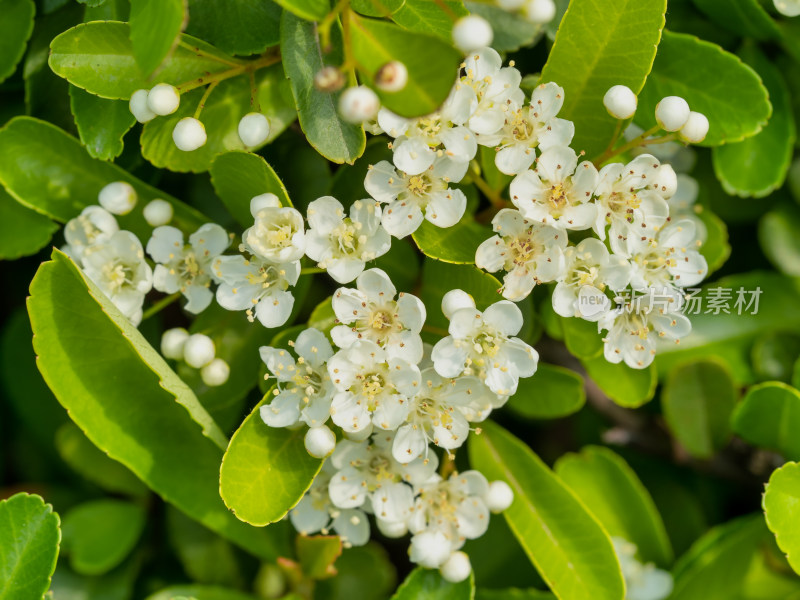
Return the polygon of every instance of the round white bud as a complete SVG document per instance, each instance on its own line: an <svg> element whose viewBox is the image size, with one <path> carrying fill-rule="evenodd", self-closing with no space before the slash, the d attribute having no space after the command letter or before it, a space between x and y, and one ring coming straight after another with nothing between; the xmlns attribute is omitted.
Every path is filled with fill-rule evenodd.
<svg viewBox="0 0 800 600"><path fill-rule="evenodd" d="M490 483L486 501L487 506L492 513L499 513L504 511L512 504L514 497L514 493L510 486L504 481L498 480Z"/></svg>
<svg viewBox="0 0 800 600"><path fill-rule="evenodd" d="M109 212L116 215L125 215L131 212L137 203L137 194L134 188L128 182L118 181L109 184L102 188L99 194L98 199L100 205Z"/></svg>
<svg viewBox="0 0 800 600"><path fill-rule="evenodd" d="M178 360L182 359L184 355L184 347L189 335L188 331L183 328L172 328L163 333L161 341L161 352L166 358Z"/></svg>
<svg viewBox="0 0 800 600"><path fill-rule="evenodd" d="M161 83L155 86L149 91L147 100L149 109L157 115L165 116L174 113L178 108L180 104L180 96L177 88L169 84Z"/></svg>
<svg viewBox="0 0 800 600"><path fill-rule="evenodd" d="M408 532L408 526L402 521L388 521L381 519L376 519L376 523L379 530L385 537L394 539L405 536Z"/></svg>
<svg viewBox="0 0 800 600"><path fill-rule="evenodd" d="M638 101L637 97L629 87L622 85L614 85L604 94L603 103L606 109L611 116L617 119L627 119L633 116L636 110Z"/></svg>
<svg viewBox="0 0 800 600"><path fill-rule="evenodd" d="M196 150L204 145L207 140L207 135L203 123L197 119L191 117L187 117L180 120L176 125L173 131L172 138L178 149L189 152Z"/></svg>
<svg viewBox="0 0 800 600"><path fill-rule="evenodd" d="M203 334L192 334L186 341L184 347L184 359L187 364L194 368L199 369L210 363L215 357L215 346L211 338Z"/></svg>
<svg viewBox="0 0 800 600"><path fill-rule="evenodd" d="M129 101L129 109L138 122L145 123L153 119L157 116L149 107L148 102L148 90L144 89L140 89L133 93Z"/></svg>
<svg viewBox="0 0 800 600"><path fill-rule="evenodd" d="M172 205L168 202L162 199L155 199L146 204L143 210L143 214L146 221L150 226L155 227L166 225L172 220L174 210Z"/></svg>
<svg viewBox="0 0 800 600"><path fill-rule="evenodd" d="M337 91L345 85L345 79L344 75L340 69L334 66L326 66L316 73L314 79L314 86L319 90L325 92L332 92Z"/></svg>
<svg viewBox="0 0 800 600"><path fill-rule="evenodd" d="M671 132L680 130L688 120L690 111L688 103L683 98L676 96L669 96L662 99L657 105L655 111L655 116L659 126L666 131Z"/></svg>
<svg viewBox="0 0 800 600"><path fill-rule="evenodd" d="M553 0L528 0L525 11L527 19L532 23L541 24L545 24L550 22L555 18L557 10L556 6Z"/></svg>
<svg viewBox="0 0 800 600"><path fill-rule="evenodd" d="M792 17L800 16L800 2L797 0L773 0L774 6L778 12L785 16Z"/></svg>
<svg viewBox="0 0 800 600"><path fill-rule="evenodd" d="M212 387L220 386L228 381L230 373L230 368L227 362L219 358L215 358L209 363L201 368L201 379L207 386Z"/></svg>
<svg viewBox="0 0 800 600"><path fill-rule="evenodd" d="M465 54L478 49L489 46L493 39L493 31L491 26L486 19L475 14L473 14L460 18L453 26L452 34L454 45Z"/></svg>
<svg viewBox="0 0 800 600"><path fill-rule="evenodd" d="M260 145L266 141L270 132L270 127L269 122L266 116L260 113L253 112L245 115L240 121L238 127L238 134L245 146L252 147Z"/></svg>
<svg viewBox="0 0 800 600"><path fill-rule="evenodd" d="M458 583L467 579L472 571L470 560L467 554L461 550L453 553L447 561L440 567L440 573L444 579L452 583Z"/></svg>
<svg viewBox="0 0 800 600"><path fill-rule="evenodd" d="M342 117L347 121L353 123L360 123L375 118L380 108L380 102L376 92L365 86L359 86L346 89L339 98L339 111Z"/></svg>
<svg viewBox="0 0 800 600"><path fill-rule="evenodd" d="M709 129L709 122L707 118L704 114L694 111L690 111L688 119L679 132L679 137L683 140L690 143L701 143L705 138Z"/></svg>
<svg viewBox="0 0 800 600"><path fill-rule="evenodd" d="M670 164L661 164L656 171L655 177L652 182L653 187L660 195L666 199L671 198L677 190L678 184L677 176L673 168Z"/></svg>
<svg viewBox="0 0 800 600"><path fill-rule="evenodd" d="M515 11L521 9L525 5L528 0L497 0L496 3L501 9L508 11Z"/></svg>
<svg viewBox="0 0 800 600"><path fill-rule="evenodd" d="M309 428L304 438L305 448L311 456L321 459L330 455L334 450L336 446L336 439L335 435L331 429L325 425Z"/></svg>
<svg viewBox="0 0 800 600"><path fill-rule="evenodd" d="M405 88L408 80L408 72L405 64L399 61L390 61L382 66L378 71L375 78L375 84L381 90L387 92L397 92Z"/></svg>

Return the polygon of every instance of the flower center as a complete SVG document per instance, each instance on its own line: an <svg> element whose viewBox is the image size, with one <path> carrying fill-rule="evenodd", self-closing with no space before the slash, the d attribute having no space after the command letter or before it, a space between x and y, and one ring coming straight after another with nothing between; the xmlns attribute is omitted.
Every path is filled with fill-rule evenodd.
<svg viewBox="0 0 800 600"><path fill-rule="evenodd" d="M358 222L353 222L350 218L346 218L332 233L332 237L338 246L339 251L344 254L350 254L355 253L359 244L365 241L364 236L358 235L362 225Z"/></svg>
<svg viewBox="0 0 800 600"><path fill-rule="evenodd" d="M266 238L270 246L277 248L284 248L291 245L294 232L293 228L287 224L280 225L275 223L270 230L266 234Z"/></svg>
<svg viewBox="0 0 800 600"><path fill-rule="evenodd" d="M429 191L430 184L423 175L415 175L408 178L407 190L412 194L418 196L423 196Z"/></svg>
<svg viewBox="0 0 800 600"><path fill-rule="evenodd" d="M124 287L132 283L133 279L134 269L127 265L118 261L114 261L103 266L103 272L104 276L108 282L109 287L112 293L117 293Z"/></svg>

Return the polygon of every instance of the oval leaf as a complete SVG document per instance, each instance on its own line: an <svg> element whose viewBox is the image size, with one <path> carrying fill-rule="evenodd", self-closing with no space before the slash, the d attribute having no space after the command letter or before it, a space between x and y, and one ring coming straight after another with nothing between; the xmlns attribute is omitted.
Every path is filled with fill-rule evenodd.
<svg viewBox="0 0 800 600"><path fill-rule="evenodd" d="M74 86L69 86L70 106L80 138L87 151L92 157L107 161L113 160L123 152L123 137L132 128L136 121L128 106L127 102L120 100L107 100L94 95Z"/></svg>
<svg viewBox="0 0 800 600"><path fill-rule="evenodd" d="M27 42L33 31L34 25L35 5L33 0L5 0L2 5L2 19L0 19L0 83L13 74L18 63L24 54Z"/></svg>
<svg viewBox="0 0 800 600"><path fill-rule="evenodd" d="M775 535L778 546L787 556L788 561L796 573L800 574L800 533L797 524L800 519L800 463L787 463L772 473L763 496L763 508L765 512L767 526Z"/></svg>
<svg viewBox="0 0 800 600"><path fill-rule="evenodd" d="M623 363L615 364L610 363L601 355L581 362L589 376L608 397L616 403L627 408L636 408L648 402L654 397L658 380L656 368L653 364L644 369L632 369Z"/></svg>
<svg viewBox="0 0 800 600"><path fill-rule="evenodd" d="M10 196L0 186L0 259L13 259L34 254L47 245L53 235L60 227L47 217L34 211L18 202Z"/></svg>
<svg viewBox="0 0 800 600"><path fill-rule="evenodd" d="M406 0L402 7L392 15L392 19L398 24L408 30L432 34L450 42L452 38L451 34L454 21L460 17L466 16L470 12L465 8L463 0L443 0L439 1L423 0Z"/></svg>
<svg viewBox="0 0 800 600"><path fill-rule="evenodd" d="M778 451L790 460L800 460L800 440L796 434L800 425L800 392L789 385L778 382L769 382L750 388L741 403L737 406L732 418L733 431L751 444Z"/></svg>
<svg viewBox="0 0 800 600"><path fill-rule="evenodd" d="M474 595L474 585L471 577L457 584L446 582L437 570L425 569L420 567L411 572L392 597L392 600L471 600Z"/></svg>
<svg viewBox="0 0 800 600"><path fill-rule="evenodd" d="M421 225L412 235L414 241L422 253L430 257L444 262L462 264L474 264L477 247L492 235L491 230L475 222L471 215L467 215L462 221L449 228L440 228L425 220Z"/></svg>
<svg viewBox="0 0 800 600"><path fill-rule="evenodd" d="M153 73L178 44L179 37L188 22L188 14L185 0L131 0L130 23L130 36L133 53L139 66L145 74L149 75Z"/></svg>
<svg viewBox="0 0 800 600"><path fill-rule="evenodd" d="M583 379L580 375L569 369L555 365L539 362L536 372L532 377L520 379L517 392L509 398L508 402L505 406L516 415L530 419L549 419L567 416L576 412L582 408L585 403L586 398Z"/></svg>
<svg viewBox="0 0 800 600"><path fill-rule="evenodd" d="M262 53L267 47L279 44L279 34L281 7L270 0L260 0L256 2L249 0L189 0L189 12L191 18L186 32L208 41L222 50L233 54L244 55Z"/></svg>

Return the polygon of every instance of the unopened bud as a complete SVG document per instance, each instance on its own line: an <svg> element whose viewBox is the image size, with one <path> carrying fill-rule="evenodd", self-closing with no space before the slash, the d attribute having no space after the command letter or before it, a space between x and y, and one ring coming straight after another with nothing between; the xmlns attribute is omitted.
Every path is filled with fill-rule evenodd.
<svg viewBox="0 0 800 600"><path fill-rule="evenodd" d="M342 88L345 84L345 78L341 70L333 66L326 66L316 73L314 80L314 85L319 91L328 92L335 92Z"/></svg>
<svg viewBox="0 0 800 600"><path fill-rule="evenodd" d="M401 90L406 86L408 79L408 72L406 67L402 62L396 61L390 61L381 67L375 77L375 84L381 90L387 92L397 92Z"/></svg>

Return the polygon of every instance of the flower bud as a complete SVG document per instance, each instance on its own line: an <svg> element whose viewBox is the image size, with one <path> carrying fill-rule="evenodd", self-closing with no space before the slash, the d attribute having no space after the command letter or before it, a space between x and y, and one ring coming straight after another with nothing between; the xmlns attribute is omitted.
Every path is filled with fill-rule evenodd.
<svg viewBox="0 0 800 600"><path fill-rule="evenodd" d="M252 198L250 202L250 209L251 215L255 218L257 218L260 211L266 208L277 208L281 207L281 202L277 195L268 192L266 193L260 194Z"/></svg>
<svg viewBox="0 0 800 600"><path fill-rule="evenodd" d="M186 341L184 347L184 359L187 364L194 368L199 369L210 363L215 358L215 347L211 338L203 334L192 334Z"/></svg>
<svg viewBox="0 0 800 600"><path fill-rule="evenodd" d="M453 27L452 33L454 45L465 54L477 49L489 46L493 39L493 31L490 24L482 17L475 14L471 14L456 21Z"/></svg>
<svg viewBox="0 0 800 600"><path fill-rule="evenodd" d="M709 122L707 118L704 114L694 111L690 111L688 119L679 132L679 137L683 140L690 143L701 143L705 138L709 129Z"/></svg>
<svg viewBox="0 0 800 600"><path fill-rule="evenodd" d="M633 116L636 110L638 99L631 89L623 85L614 85L606 93L603 99L604 106L611 116L617 119L627 119Z"/></svg>
<svg viewBox="0 0 800 600"><path fill-rule="evenodd" d="M133 93L129 101L129 109L138 122L145 123L153 119L157 116L149 107L148 102L148 90L144 89L140 89Z"/></svg>
<svg viewBox="0 0 800 600"><path fill-rule="evenodd" d="M800 2L797 0L773 0L774 6L778 12L785 16L792 17L800 16Z"/></svg>
<svg viewBox="0 0 800 600"><path fill-rule="evenodd" d="M180 96L177 89L173 86L165 83L160 83L153 87L148 94L147 103L150 110L157 115L165 116L174 113L178 108L180 104Z"/></svg>
<svg viewBox="0 0 800 600"><path fill-rule="evenodd" d="M343 119L352 123L361 123L375 117L380 107L380 102L374 91L365 86L358 86L349 88L343 92L339 100L339 111Z"/></svg>
<svg viewBox="0 0 800 600"><path fill-rule="evenodd" d="M230 373L230 368L227 362L219 358L215 358L201 369L201 376L202 380L207 386L212 387L220 386L228 381Z"/></svg>
<svg viewBox="0 0 800 600"><path fill-rule="evenodd" d="M671 198L677 190L678 184L677 176L673 168L670 164L661 164L656 171L652 184L654 188L660 195L666 199Z"/></svg>
<svg viewBox="0 0 800 600"><path fill-rule="evenodd" d="M334 92L340 90L346 83L344 75L340 69L334 66L326 66L316 73L314 80L314 85L319 91L326 92Z"/></svg>
<svg viewBox="0 0 800 600"><path fill-rule="evenodd" d="M382 534L388 538L396 539L405 536L408 532L407 525L401 521L393 522L395 521L388 521L381 519L376 519L376 523L379 530Z"/></svg>
<svg viewBox="0 0 800 600"><path fill-rule="evenodd" d="M134 208L137 202L137 194L134 188L128 182L118 181L106 185L99 193L98 200L101 206L109 212L116 215L126 215Z"/></svg>
<svg viewBox="0 0 800 600"><path fill-rule="evenodd" d="M172 137L178 149L188 152L196 150L204 145L207 140L207 135L203 123L197 119L191 117L187 117L180 120L174 128Z"/></svg>
<svg viewBox="0 0 800 600"><path fill-rule="evenodd" d="M146 221L151 227L157 227L167 225L172 219L174 211L172 205L168 202L162 199L154 199L144 207L143 214Z"/></svg>
<svg viewBox="0 0 800 600"><path fill-rule="evenodd" d="M238 134L245 146L252 147L258 146L264 143L268 138L270 131L270 127L269 122L266 116L260 113L253 112L245 115L240 121L238 127Z"/></svg>
<svg viewBox="0 0 800 600"><path fill-rule="evenodd" d="M551 0L528 0L525 10L527 19L533 23L540 24L544 24L548 23L554 19L557 11L555 3Z"/></svg>
<svg viewBox="0 0 800 600"><path fill-rule="evenodd" d="M168 330L163 333L161 341L161 352L166 358L178 360L182 359L184 355L184 350L185 344L189 337L187 330L183 328L174 328Z"/></svg>
<svg viewBox="0 0 800 600"><path fill-rule="evenodd" d="M688 104L683 98L676 96L669 96L662 99L657 105L655 111L655 116L659 126L666 131L671 132L680 130L688 120L690 111Z"/></svg>
<svg viewBox="0 0 800 600"><path fill-rule="evenodd" d="M487 506L491 512L496 513L502 512L508 508L514 500L514 492L506 482L499 480L489 483L489 490L486 499Z"/></svg>
<svg viewBox="0 0 800 600"><path fill-rule="evenodd" d="M387 92L397 92L401 90L406 86L408 79L408 72L405 64L399 61L390 61L382 66L377 73L375 79L376 86L381 90Z"/></svg>
<svg viewBox="0 0 800 600"><path fill-rule="evenodd" d="M453 553L447 561L440 567L440 573L445 580L454 583L458 583L467 579L472 571L471 563L467 554L461 550Z"/></svg>
<svg viewBox="0 0 800 600"><path fill-rule="evenodd" d="M336 444L336 439L335 435L331 429L325 425L309 428L304 438L304 442L306 449L311 456L322 459L328 456L334 451Z"/></svg>

